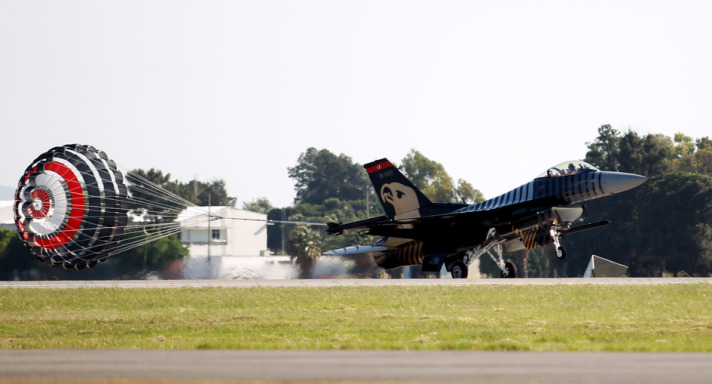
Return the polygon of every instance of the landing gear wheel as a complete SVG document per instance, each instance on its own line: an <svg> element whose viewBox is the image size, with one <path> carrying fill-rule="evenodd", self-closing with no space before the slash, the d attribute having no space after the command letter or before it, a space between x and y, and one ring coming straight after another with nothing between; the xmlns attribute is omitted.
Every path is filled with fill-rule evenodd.
<svg viewBox="0 0 712 384"><path fill-rule="evenodd" d="M505 263L505 265L506 275L504 271L503 271L501 275L502 278L516 278L517 272L516 266L512 263L511 262L510 262Z"/></svg>
<svg viewBox="0 0 712 384"><path fill-rule="evenodd" d="M567 254L565 248L562 246L556 250L556 255L559 260L563 260L565 259Z"/></svg>
<svg viewBox="0 0 712 384"><path fill-rule="evenodd" d="M453 264L451 271L452 277L456 279L463 278L467 278L468 276L468 268L462 261L458 261Z"/></svg>

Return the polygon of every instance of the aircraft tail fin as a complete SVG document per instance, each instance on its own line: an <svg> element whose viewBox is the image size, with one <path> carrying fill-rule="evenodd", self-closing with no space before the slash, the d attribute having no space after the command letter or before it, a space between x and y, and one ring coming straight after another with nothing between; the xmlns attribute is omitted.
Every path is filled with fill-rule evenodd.
<svg viewBox="0 0 712 384"><path fill-rule="evenodd" d="M385 158L364 165L365 168L388 218L395 219L399 219L416 218L421 216L420 209L428 206L433 205L429 199L388 160Z"/></svg>

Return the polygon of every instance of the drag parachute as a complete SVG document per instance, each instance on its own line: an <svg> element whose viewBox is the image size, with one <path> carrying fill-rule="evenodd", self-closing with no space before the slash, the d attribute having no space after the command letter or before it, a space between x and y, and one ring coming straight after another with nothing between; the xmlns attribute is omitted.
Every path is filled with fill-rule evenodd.
<svg viewBox="0 0 712 384"><path fill-rule="evenodd" d="M30 252L40 260L55 267L78 270L92 267L105 260L110 256L177 233L185 229L178 219L180 213L190 206L200 211L193 203L162 188L136 172L122 169L102 151L87 145L72 144L53 148L37 157L27 168L19 181L15 195L14 216L19 235ZM214 219L208 211L190 216L194 223Z"/></svg>
<svg viewBox="0 0 712 384"><path fill-rule="evenodd" d="M80 269L93 266L107 258L123 238L128 221L128 190L123 175L105 153L85 145L66 145L53 148L39 156L25 171L18 184L14 207L15 220L20 236L29 250L41 260L54 266Z"/></svg>

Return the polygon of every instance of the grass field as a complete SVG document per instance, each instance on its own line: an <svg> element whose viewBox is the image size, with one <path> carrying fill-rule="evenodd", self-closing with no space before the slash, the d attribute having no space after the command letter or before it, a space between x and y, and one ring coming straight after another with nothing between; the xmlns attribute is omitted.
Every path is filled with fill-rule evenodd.
<svg viewBox="0 0 712 384"><path fill-rule="evenodd" d="M353 349L596 351L712 351L712 284L692 284L688 285L621 286L598 286L590 285L411 287L253 288L102 289L0 289L0 349L25 348L252 349Z"/></svg>

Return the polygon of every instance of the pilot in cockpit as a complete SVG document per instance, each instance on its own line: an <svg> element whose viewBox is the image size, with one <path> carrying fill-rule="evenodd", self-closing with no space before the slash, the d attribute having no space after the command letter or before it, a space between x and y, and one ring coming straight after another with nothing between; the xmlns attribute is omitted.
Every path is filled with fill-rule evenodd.
<svg viewBox="0 0 712 384"><path fill-rule="evenodd" d="M575 165L572 163L571 162L568 166L567 174L570 175L576 174L577 172Z"/></svg>

